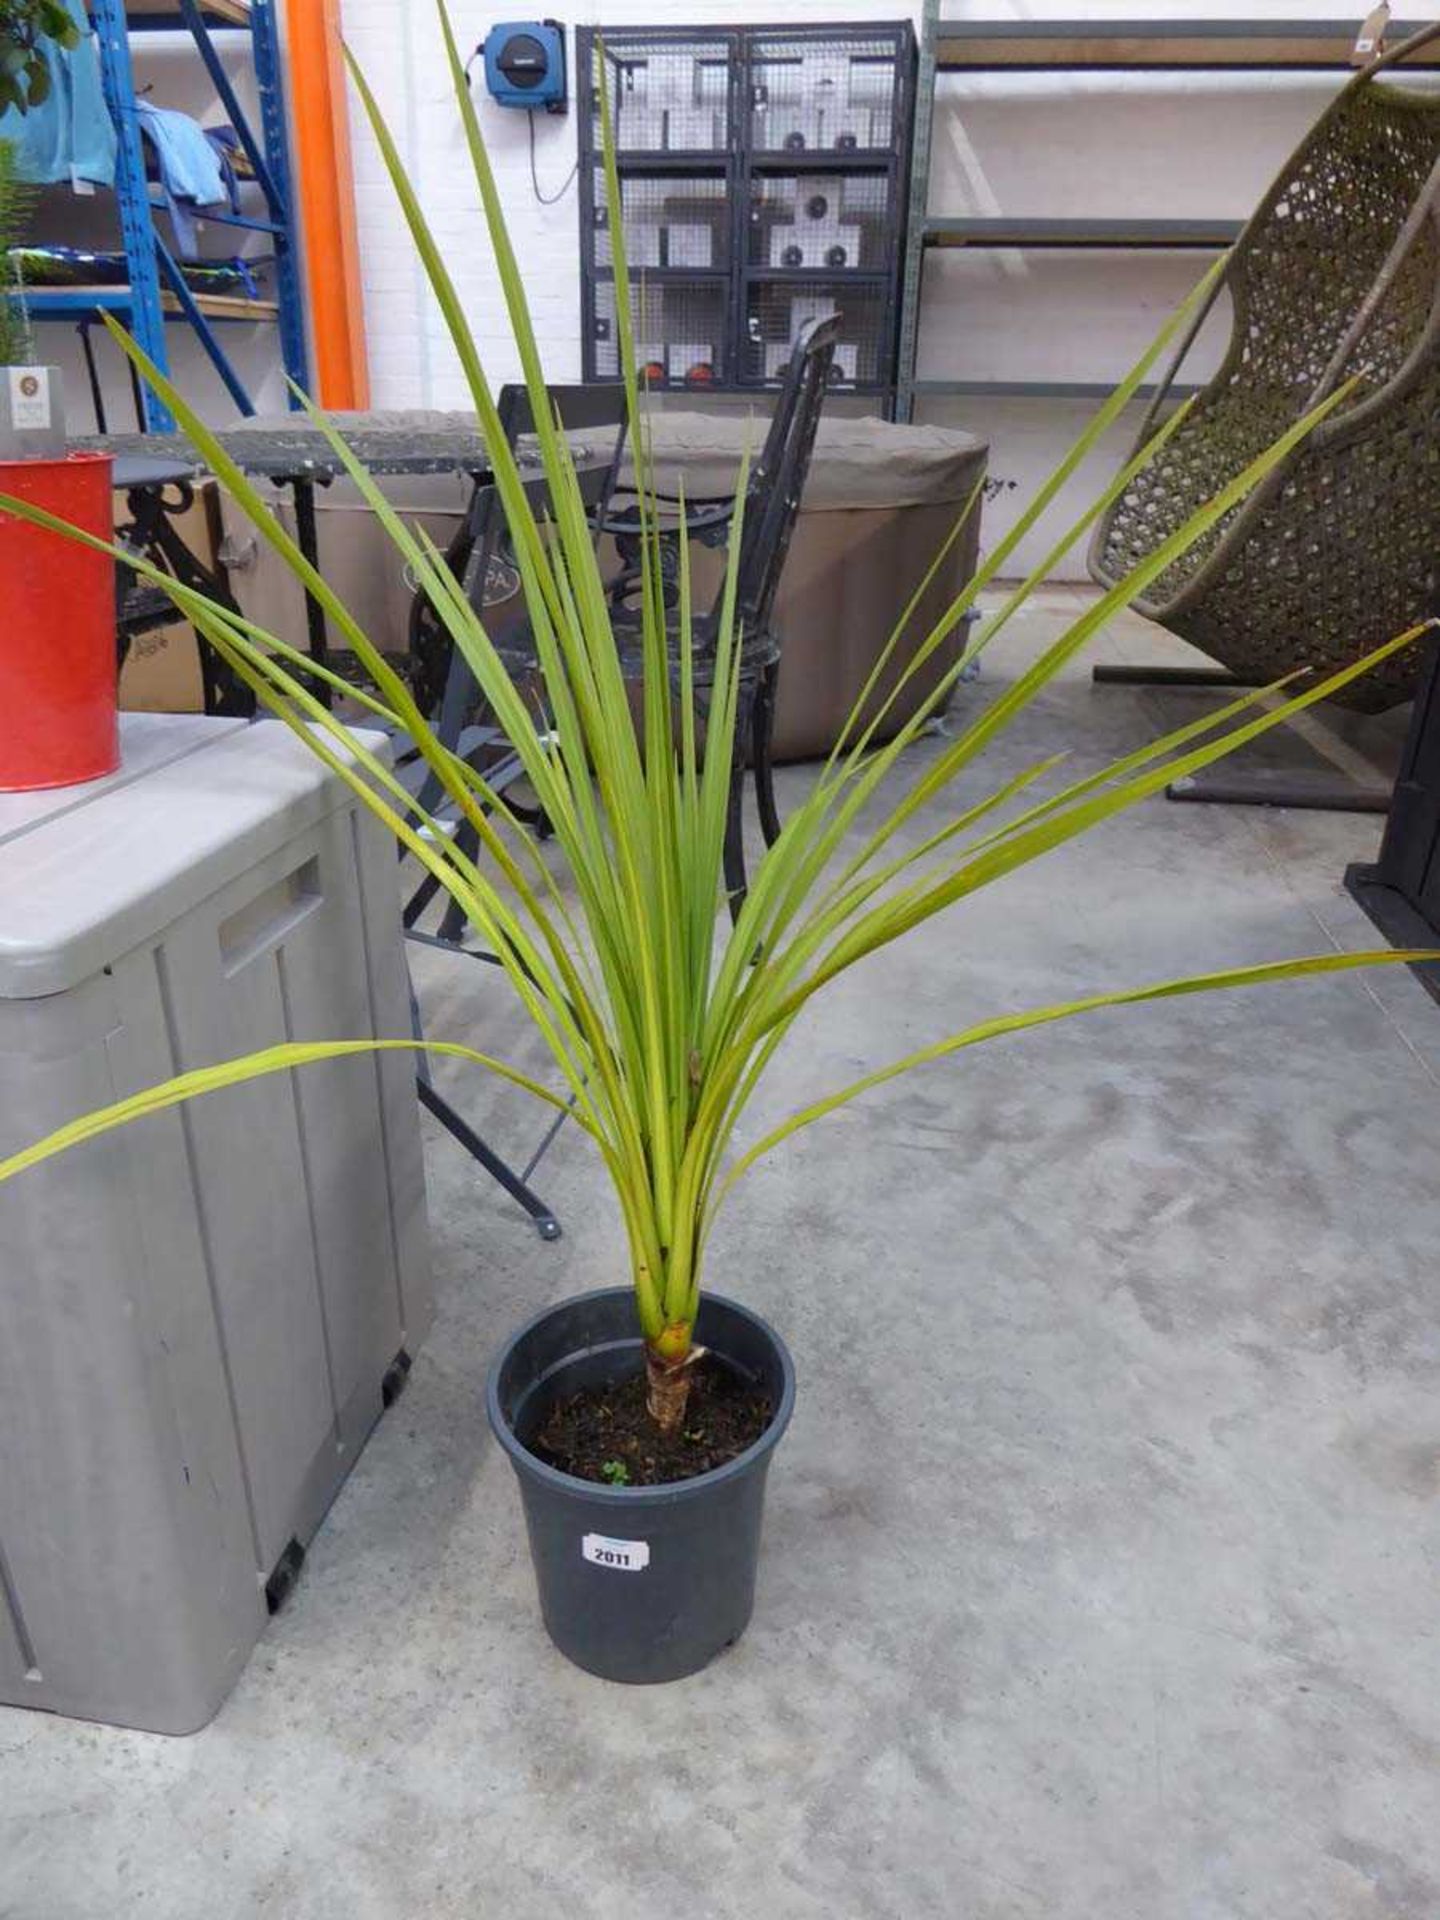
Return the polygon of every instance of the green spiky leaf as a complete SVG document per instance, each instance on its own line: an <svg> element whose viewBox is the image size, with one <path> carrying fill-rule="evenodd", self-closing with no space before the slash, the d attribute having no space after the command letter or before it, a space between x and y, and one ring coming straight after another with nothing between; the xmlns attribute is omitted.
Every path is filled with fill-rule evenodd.
<svg viewBox="0 0 1440 1920"><path fill-rule="evenodd" d="M553 830L559 879L483 780L443 747L358 616L310 566L197 411L120 328L111 332L261 535L315 598L373 680L362 711L411 737L451 808L474 827L479 850L468 857L321 697L336 679L257 626L153 568L147 571L267 709L300 737L449 894L497 960L553 1063L559 1091L458 1043L432 1047L483 1066L574 1117L603 1160L621 1206L642 1329L680 1356L698 1307L703 1247L724 1197L758 1159L869 1090L979 1045L1096 1009L1426 958L1423 954L1328 954L1106 991L977 1023L867 1072L736 1151L751 1099L781 1045L831 981L989 885L1300 712L1419 636L1420 626L1327 679L1277 683L1066 782L1053 756L987 788L974 785L973 768L1109 620L1286 460L1345 393L1317 408L1207 500L1149 559L1081 612L1040 656L931 755L908 752L961 667L881 746L873 691L912 677L1009 566L1021 538L1043 527L1042 565L1005 594L965 656L988 646L1175 428L1176 415L1081 514L1055 531L1045 517L1174 337L1211 294L1213 272L1157 336L945 614L918 636L911 623L944 553L894 629L843 737L758 863L733 931L723 895L724 836L744 643L736 621L740 509L705 659L683 543L674 611L663 601L661 541L634 350L619 182L599 64L619 340L642 529L639 702L633 704L563 421L552 414L520 272L451 24L441 4L440 30L480 209L537 422L544 486L521 469L506 439L462 297L371 88L352 62L356 88L456 353L486 445L534 640L535 671L516 678L434 546L397 514L332 422L309 410L474 676ZM283 1047L190 1074L72 1124L0 1165L0 1180L112 1127L256 1076L336 1056L343 1044ZM0 498L0 507L56 529L44 511ZM979 509L979 488L958 515L952 541Z"/></svg>

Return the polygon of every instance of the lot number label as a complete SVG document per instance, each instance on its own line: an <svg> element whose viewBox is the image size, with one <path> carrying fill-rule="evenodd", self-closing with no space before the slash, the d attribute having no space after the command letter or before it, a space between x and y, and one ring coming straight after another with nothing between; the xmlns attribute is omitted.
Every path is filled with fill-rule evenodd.
<svg viewBox="0 0 1440 1920"><path fill-rule="evenodd" d="M650 1551L649 1542L613 1538L592 1533L584 1536L582 1542L582 1556L586 1561L611 1570L635 1572L644 1570L649 1565Z"/></svg>

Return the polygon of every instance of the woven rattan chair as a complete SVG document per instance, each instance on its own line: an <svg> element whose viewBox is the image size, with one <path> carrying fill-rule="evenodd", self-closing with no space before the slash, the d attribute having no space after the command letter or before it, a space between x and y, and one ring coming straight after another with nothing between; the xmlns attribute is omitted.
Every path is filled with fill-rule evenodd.
<svg viewBox="0 0 1440 1920"><path fill-rule="evenodd" d="M1396 634L1429 610L1440 548L1440 90L1421 91L1399 84L1390 71L1440 34L1440 25L1412 35L1357 74L1311 131L1243 230L1207 305L1188 331L1145 418L1140 445L1153 433L1210 305L1228 288L1233 312L1232 337L1223 363L1171 440L1108 511L1090 548L1090 573L1111 586L1299 417L1355 374L1359 387L1245 502L1153 584L1136 608L1247 680L1265 680L1302 665L1330 671ZM1353 708L1375 712L1411 696L1420 662L1405 653L1353 684L1342 698Z"/></svg>

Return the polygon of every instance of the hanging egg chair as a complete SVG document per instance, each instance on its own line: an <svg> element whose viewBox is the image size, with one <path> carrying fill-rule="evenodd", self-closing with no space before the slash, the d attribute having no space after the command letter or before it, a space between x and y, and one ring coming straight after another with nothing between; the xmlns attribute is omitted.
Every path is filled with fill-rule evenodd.
<svg viewBox="0 0 1440 1920"><path fill-rule="evenodd" d="M1440 36L1439 25L1415 32L1356 74L1309 133L1240 235L1207 301L1188 330L1147 412L1138 443L1148 441L1164 416L1200 328L1223 290L1231 296L1232 334L1223 362L1175 433L1106 513L1091 544L1090 572L1103 587L1115 584L1224 484L1318 403L1358 375L1354 390L1246 500L1154 582L1135 608L1249 681L1267 681L1300 666L1330 673L1430 612L1440 557L1440 87L1423 91L1396 78L1395 69ZM1351 684L1338 698L1354 709L1376 712L1411 697L1420 663L1410 650Z"/></svg>

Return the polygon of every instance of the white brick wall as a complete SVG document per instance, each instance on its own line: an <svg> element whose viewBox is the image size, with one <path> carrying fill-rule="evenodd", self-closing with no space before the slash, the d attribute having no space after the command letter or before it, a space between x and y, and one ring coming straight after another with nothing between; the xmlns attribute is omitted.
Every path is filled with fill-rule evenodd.
<svg viewBox="0 0 1440 1920"><path fill-rule="evenodd" d="M470 316L488 376L497 385L518 371L430 0L343 0L344 31L384 110ZM381 161L357 101L352 103L358 213L373 399L375 406L456 406L466 404L463 380L439 314L422 282ZM499 108L487 95L477 65L474 94L501 188L548 373L557 381L580 378L578 216L574 185L554 207L538 205L530 183L527 114ZM734 4L734 0L688 0L680 13L653 0L625 0L560 7L552 2L533 14L558 13L571 30L569 52L574 87L574 26L673 23L711 25L773 20L859 22L907 17L909 0L787 0L785 5ZM567 117L536 116L536 168L542 191L553 195L575 161L577 116L573 106ZM467 58L496 20L528 17L525 8L452 0L452 19Z"/></svg>

